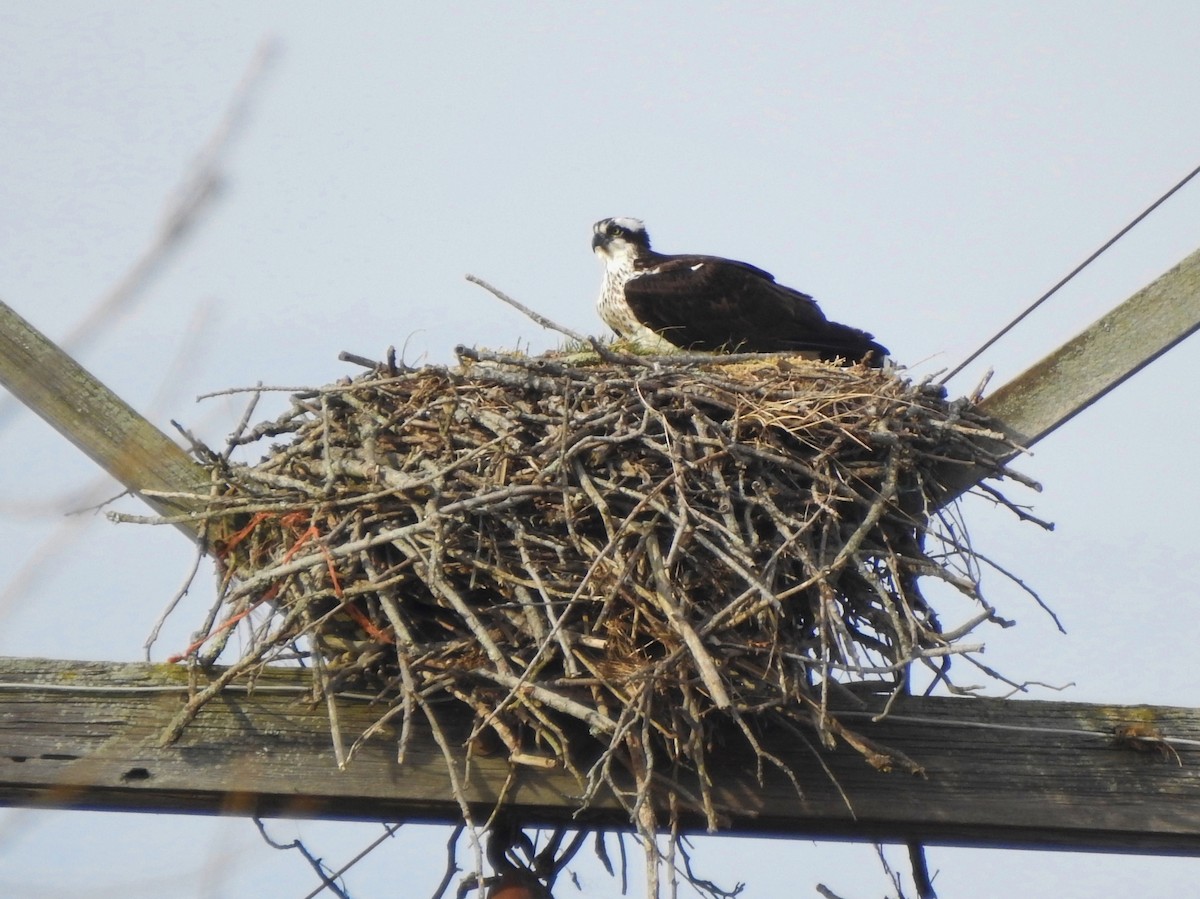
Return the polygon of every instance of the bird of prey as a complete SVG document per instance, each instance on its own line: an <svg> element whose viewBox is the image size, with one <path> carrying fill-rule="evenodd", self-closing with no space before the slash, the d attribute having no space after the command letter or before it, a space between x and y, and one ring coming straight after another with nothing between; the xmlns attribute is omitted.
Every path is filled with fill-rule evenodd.
<svg viewBox="0 0 1200 899"><path fill-rule="evenodd" d="M874 367L882 366L888 351L864 331L828 320L812 297L778 283L771 274L747 263L706 255L665 255L653 252L643 221L627 217L606 218L594 224L592 248L606 266L598 307L601 318L619 335L645 351L672 352L682 349L715 352L793 352L831 361L837 359L852 363L863 361Z"/></svg>

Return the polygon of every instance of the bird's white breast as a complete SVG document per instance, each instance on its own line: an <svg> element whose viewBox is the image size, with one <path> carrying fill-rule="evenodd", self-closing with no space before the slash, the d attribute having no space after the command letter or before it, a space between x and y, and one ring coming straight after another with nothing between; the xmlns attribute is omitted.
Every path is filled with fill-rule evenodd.
<svg viewBox="0 0 1200 899"><path fill-rule="evenodd" d="M656 332L642 324L635 316L625 299L624 289L627 282L643 274L635 271L632 257L623 254L619 255L599 254L605 263L605 275L597 305L598 311L603 321L621 337L630 341L643 350L658 353L674 352L678 349Z"/></svg>

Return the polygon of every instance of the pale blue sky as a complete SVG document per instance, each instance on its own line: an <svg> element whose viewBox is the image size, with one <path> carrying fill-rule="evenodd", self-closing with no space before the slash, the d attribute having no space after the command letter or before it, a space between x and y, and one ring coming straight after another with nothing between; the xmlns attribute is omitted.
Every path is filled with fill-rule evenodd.
<svg viewBox="0 0 1200 899"><path fill-rule="evenodd" d="M163 427L174 417L217 443L242 411L224 399L194 404L197 393L256 383L315 386L354 370L336 360L341 349L373 357L406 343L408 358L447 362L456 343L550 347L555 339L462 279L471 271L570 327L601 333L593 305L601 272L589 249L591 222L609 214L643 217L662 252L706 252L746 259L816 297L831 317L872 331L919 375L950 367L1200 161L1196 39L1200 8L1190 3L362 3L332 8L310 3L0 3L0 296L53 338L64 336L145 248L170 193L205 140L260 39L274 35L281 49L226 160L224 190L198 230L136 305L79 354L98 376ZM1019 627L988 633L987 661L1013 678L1075 684L1066 699L1200 705L1191 670L1200 633L1191 509L1197 505L1195 379L1200 343L1185 343L1042 444L1021 468L1047 485L1034 510L1059 525L1050 536L976 503L968 510L976 544L1037 587L1070 629L1065 638L1022 596L996 580L990 597ZM0 425L0 653L135 660L149 626L187 571L190 548L173 530L113 525L94 515L16 593L9 578L64 522L39 507L95 479L95 467L39 421L21 413ZM0 811L0 894L27 896L302 897L315 882L301 861L264 847L249 821ZM951 385L966 392L990 364L1000 384L1200 246L1200 184L1182 193ZM1195 860L931 849L943 897L1186 895L1200 876ZM818 881L849 897L880 896L887 887L869 846L724 839L703 842L702 869L749 883L748 896L812 895ZM439 880L444 829L405 830L348 881L359 899ZM374 838L373 827L278 822L276 836L304 835L313 849L336 863ZM175 651L209 603L205 587L186 601L160 644L159 658ZM209 309L197 351L172 368L200 309ZM582 896L613 896L616 885L585 865Z"/></svg>

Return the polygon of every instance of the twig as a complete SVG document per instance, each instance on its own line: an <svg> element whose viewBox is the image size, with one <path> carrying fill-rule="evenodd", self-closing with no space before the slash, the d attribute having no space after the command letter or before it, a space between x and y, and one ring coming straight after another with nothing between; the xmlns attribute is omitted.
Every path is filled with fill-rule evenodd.
<svg viewBox="0 0 1200 899"><path fill-rule="evenodd" d="M346 351L343 351L338 354L339 361L348 362L370 370L374 370L378 368L380 364L377 360L373 360L363 356L351 353Z"/></svg>
<svg viewBox="0 0 1200 899"><path fill-rule="evenodd" d="M917 841L909 841L907 847L914 881L919 899L937 899L937 895L934 889L923 844Z"/></svg>
<svg viewBox="0 0 1200 899"><path fill-rule="evenodd" d="M564 335L582 344L590 345L600 358L608 362L627 361L621 354L614 353L595 338L587 336L558 324L514 299L478 277L468 274L465 279L482 287L497 298L521 312L541 326Z"/></svg>
<svg viewBox="0 0 1200 899"><path fill-rule="evenodd" d="M383 823L384 833L373 841L338 869L330 874L328 879L332 880L344 877L345 873L366 857L385 841L393 837L400 828L401 824L391 825ZM314 899L328 887L326 883L304 896L303 899Z"/></svg>
<svg viewBox="0 0 1200 899"><path fill-rule="evenodd" d="M548 318L519 302L477 276L467 274L465 279L483 288L505 303L516 309L544 328L558 332L582 344L589 344L594 339L554 322Z"/></svg>
<svg viewBox="0 0 1200 899"><path fill-rule="evenodd" d="M455 874L461 870L456 861L457 845L465 826L464 824L458 824L454 828L446 844L447 863L443 878L432 895L432 899L441 899L450 885Z"/></svg>
<svg viewBox="0 0 1200 899"><path fill-rule="evenodd" d="M204 538L195 543L192 564L182 583L163 609L153 626L143 645L146 661L150 661L152 648L157 639L166 620L190 590L201 564L207 553L207 542Z"/></svg>
<svg viewBox="0 0 1200 899"><path fill-rule="evenodd" d="M338 886L334 880L339 874L326 874L326 866L322 860L314 856L298 838L290 843L282 844L271 839L267 833L264 824L260 818L255 816L253 820L263 839L269 846L278 850L297 850L322 880L322 886L308 895L308 899L327 889L340 899L349 899L348 894Z"/></svg>

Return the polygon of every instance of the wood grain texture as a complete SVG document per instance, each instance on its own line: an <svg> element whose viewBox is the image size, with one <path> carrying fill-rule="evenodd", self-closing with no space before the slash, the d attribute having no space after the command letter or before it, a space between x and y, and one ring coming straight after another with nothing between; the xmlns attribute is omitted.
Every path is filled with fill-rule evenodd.
<svg viewBox="0 0 1200 899"><path fill-rule="evenodd" d="M170 515L189 508L185 502L144 497L144 490L171 491L207 491L209 475L182 449L4 303L0 301L0 384L96 462L99 466L161 513Z"/></svg>
<svg viewBox="0 0 1200 899"><path fill-rule="evenodd" d="M1032 446L1200 328L1200 249L1037 363L984 398L979 406L998 420L1011 437L1025 447ZM938 501L944 505L988 474L980 468L947 467L940 479L946 488Z"/></svg>
<svg viewBox="0 0 1200 899"><path fill-rule="evenodd" d="M1030 368L989 395L981 405L1030 443L1040 440L1200 328L1200 249Z"/></svg>
<svg viewBox="0 0 1200 899"><path fill-rule="evenodd" d="M1131 852L1200 854L1200 748L1177 743L1176 752L1138 751L1113 737L1114 728L1131 724L1156 728L1166 738L1200 741L1200 711L1179 708L1123 707L1053 702L910 698L877 725L865 708L842 719L861 734L908 755L925 768L926 777L876 771L846 746L821 754L853 808L852 812L810 749L792 734L766 733L765 743L797 771L804 797L769 768L761 787L737 734L713 749L713 766L730 831L796 837L921 840L958 845L1016 845ZM161 811L375 820L458 820L444 761L424 726L418 729L405 766L396 763L395 733L385 732L354 758L345 772L335 766L325 711L297 695L307 676L298 670L269 670L259 681L259 693L231 692L207 706L175 745L159 747L159 736L184 699L186 675L181 667L21 659L0 660L0 804L133 811ZM577 822L619 828L628 820L609 796L573 820L580 785L564 771L521 770L512 800L526 822ZM509 769L499 758L475 758L466 793L482 812L493 802ZM351 737L376 719L380 711L359 700L339 701L342 726ZM451 739L461 742L466 730L458 727Z"/></svg>

